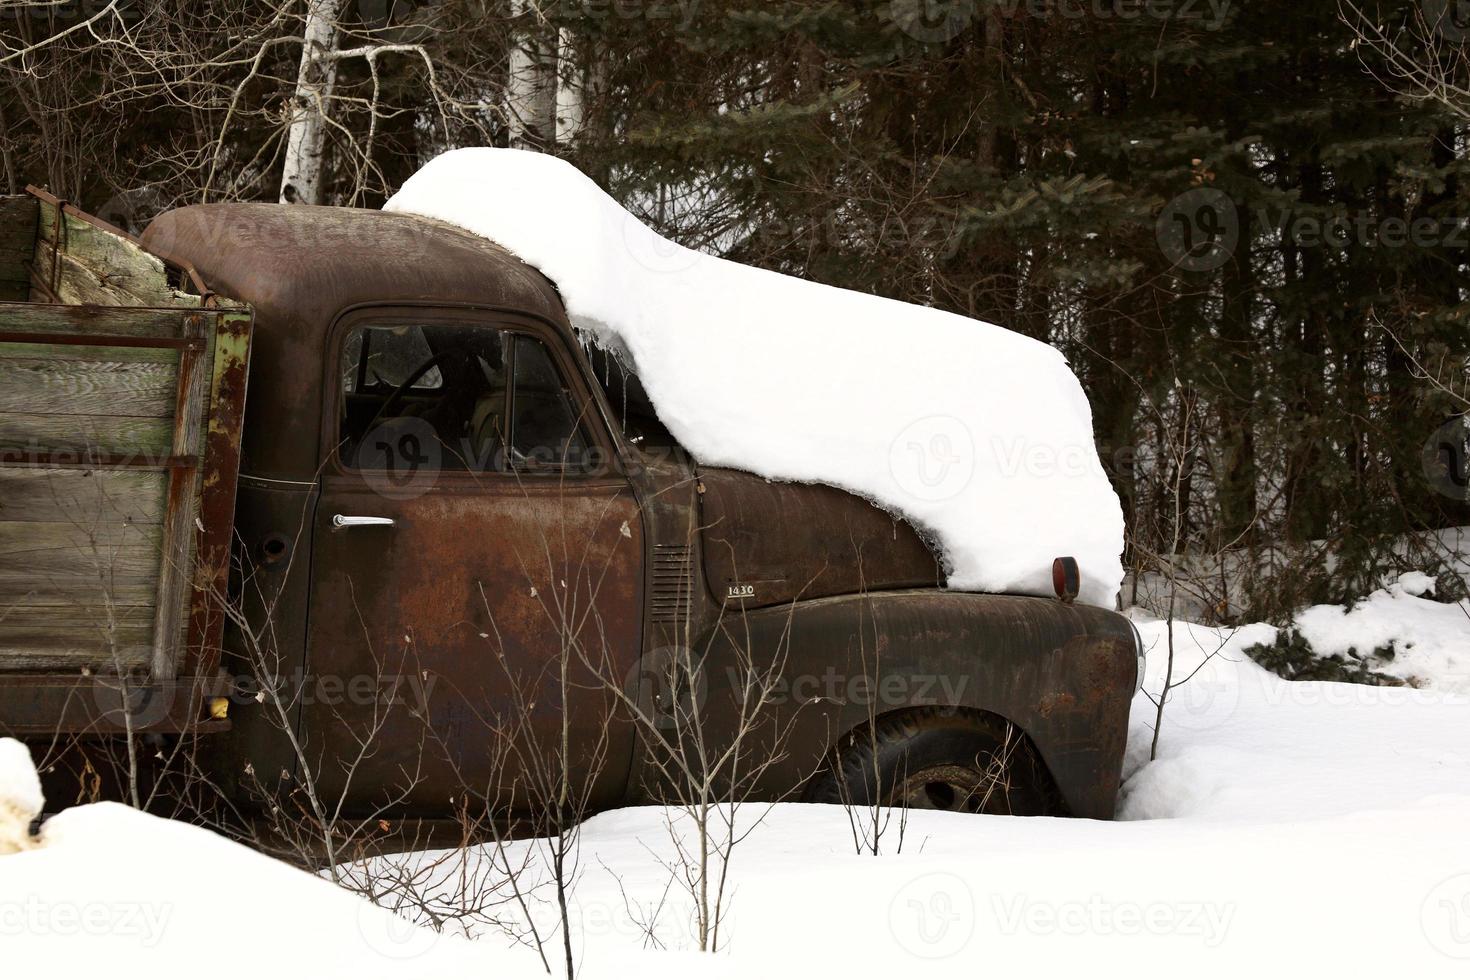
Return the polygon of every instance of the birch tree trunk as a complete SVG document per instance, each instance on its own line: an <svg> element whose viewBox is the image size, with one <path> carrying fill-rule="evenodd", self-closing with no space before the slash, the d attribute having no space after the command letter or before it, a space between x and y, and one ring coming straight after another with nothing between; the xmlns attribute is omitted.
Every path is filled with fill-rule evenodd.
<svg viewBox="0 0 1470 980"><path fill-rule="evenodd" d="M558 145L569 145L580 134L586 123L586 105L593 79L592 69L588 66L579 62L573 44L573 34L564 29L559 32L558 51L555 140Z"/></svg>
<svg viewBox="0 0 1470 980"><path fill-rule="evenodd" d="M555 145L557 125L557 93L558 33L541 22L533 0L512 0L511 10L514 20L525 25L513 39L508 71L507 100L510 146L540 150L550 149Z"/></svg>
<svg viewBox="0 0 1470 980"><path fill-rule="evenodd" d="M322 204L322 170L326 136L326 113L335 79L336 64L331 55L337 44L338 17L344 0L308 0L301 59L296 87L292 100L286 151L280 195L280 203Z"/></svg>

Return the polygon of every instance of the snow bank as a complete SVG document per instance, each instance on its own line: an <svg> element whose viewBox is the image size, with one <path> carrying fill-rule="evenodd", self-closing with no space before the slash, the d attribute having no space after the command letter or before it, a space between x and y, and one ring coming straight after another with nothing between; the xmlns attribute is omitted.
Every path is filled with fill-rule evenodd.
<svg viewBox="0 0 1470 980"><path fill-rule="evenodd" d="M110 803L71 808L47 820L38 839L30 838L27 827L44 806L39 780L27 748L15 739L0 739L0 944L8 977L104 975L118 979L197 976L254 980L272 968L289 976L532 976L542 971L532 953L440 935L385 911L328 882L204 830Z"/></svg>
<svg viewBox="0 0 1470 980"><path fill-rule="evenodd" d="M39 779L28 750L21 742L10 738L0 738L0 855L11 854L32 846L28 825L41 813L44 803Z"/></svg>
<svg viewBox="0 0 1470 980"><path fill-rule="evenodd" d="M1110 607L1122 577L1123 513L1095 454L1089 402L1057 350L997 326L964 317L754 269L683 248L655 235L571 165L546 155L481 147L445 153L411 177L385 207L451 222L499 243L554 280L578 330L631 359L664 423L696 459L781 480L828 483L858 493L907 518L941 543L952 588L1050 595L1050 566L1056 556L1075 555L1082 569L1082 601Z"/></svg>
<svg viewBox="0 0 1470 980"><path fill-rule="evenodd" d="M1321 604L1302 611L1295 619L1295 628L1319 656L1348 655L1352 649L1358 658L1368 658L1376 649L1391 648L1394 652L1392 659L1373 658L1371 665L1375 671L1402 679L1413 685L1470 693L1470 601L1446 603L1422 597L1434 593L1434 580L1421 572L1409 572L1393 584L1348 607Z"/></svg>
<svg viewBox="0 0 1470 980"><path fill-rule="evenodd" d="M660 808L636 808L599 815L582 829L580 875L569 901L584 980L635 976L652 980L915 977L943 973L1053 977L1204 978L1278 975L1270 966L1311 958L1313 976L1464 978L1464 966L1443 953L1456 951L1455 933L1442 927L1437 900L1458 898L1453 876L1470 858L1462 830L1470 805L1465 799L1277 825L1191 821L1108 822L971 816L923 811L908 813L902 852L897 854L897 819L884 857L855 856L846 814L840 806L777 805L734 852L720 954L670 959L693 946L689 900L669 878L677 857ZM544 925L555 925L554 908L545 906ZM685 848L693 846L692 828L684 824ZM618 959L645 949L635 961Z"/></svg>
<svg viewBox="0 0 1470 980"><path fill-rule="evenodd" d="M262 976L382 978L397 977L528 977L545 975L534 953L489 942L474 943L414 925L326 881L196 827L154 817L117 804L104 803L68 809L45 822L40 848L0 858L0 943L6 975L19 978L104 976L121 980L195 976L257 980Z"/></svg>
<svg viewBox="0 0 1470 980"><path fill-rule="evenodd" d="M1125 819L1195 818L1284 823L1366 811L1413 808L1439 797L1462 796L1470 816L1470 751L1464 735L1470 731L1470 697L1455 692L1326 682L1287 681L1258 665L1243 652L1250 645L1273 642L1277 630L1261 623L1234 629L1176 622L1173 677L1177 684L1165 706L1157 761L1147 761L1156 717L1154 705L1144 694L1135 699L1119 813ZM1169 633L1164 622L1148 619L1136 622L1147 653L1144 691L1155 697L1164 689ZM1469 851L1462 870L1470 872Z"/></svg>
<svg viewBox="0 0 1470 980"><path fill-rule="evenodd" d="M111 803L73 807L47 819L38 838L28 836L28 825L44 806L38 776L26 746L14 739L0 738L0 961L8 978L105 976L117 980L204 976L217 980L258 980L260 976L383 978L447 977L546 977L545 969L535 952L503 942L474 942L415 924L313 874L292 867L206 830Z"/></svg>

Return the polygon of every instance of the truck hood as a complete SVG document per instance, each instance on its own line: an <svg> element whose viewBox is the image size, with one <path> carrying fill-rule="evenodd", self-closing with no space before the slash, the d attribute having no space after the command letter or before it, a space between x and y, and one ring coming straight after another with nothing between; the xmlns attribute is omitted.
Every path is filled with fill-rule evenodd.
<svg viewBox="0 0 1470 980"><path fill-rule="evenodd" d="M773 482L743 471L702 467L698 473L702 515L701 540L705 579L715 601L755 608L804 599L904 588L940 586L945 579L938 558L909 523L850 493L824 485Z"/></svg>

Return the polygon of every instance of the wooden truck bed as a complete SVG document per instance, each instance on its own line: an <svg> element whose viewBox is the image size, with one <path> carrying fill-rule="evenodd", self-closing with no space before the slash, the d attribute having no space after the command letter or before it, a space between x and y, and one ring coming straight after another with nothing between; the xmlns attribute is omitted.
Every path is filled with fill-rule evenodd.
<svg viewBox="0 0 1470 980"><path fill-rule="evenodd" d="M127 235L31 187L26 195L0 198L0 735L205 730L225 724L210 717L210 698L222 692L218 663L252 320L250 308L212 295L191 269L171 269Z"/></svg>

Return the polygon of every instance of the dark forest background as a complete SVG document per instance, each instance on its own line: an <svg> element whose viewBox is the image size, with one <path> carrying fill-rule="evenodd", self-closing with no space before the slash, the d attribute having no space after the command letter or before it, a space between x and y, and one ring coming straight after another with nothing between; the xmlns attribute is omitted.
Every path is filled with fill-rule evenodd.
<svg viewBox="0 0 1470 980"><path fill-rule="evenodd" d="M1464 11L1448 0L1356 6L1331 0L950 0L537 2L478 0L238 3L146 0L56 4L0 1L0 187L13 194L32 182L133 230L166 207L208 200L277 199L293 107L299 110L306 19L331 14L333 82L318 107L326 132L318 200L374 208L421 163L451 145L520 145L568 157L668 237L746 263L990 320L1053 343L1068 355L1092 400L1098 444L1130 519L1129 566L1156 574L1187 554L1196 578L1222 577L1218 592L1195 586L1217 618L1279 618L1308 601L1345 601L1373 589L1387 573L1437 560L1411 532L1470 523L1464 472L1470 244Z"/></svg>

